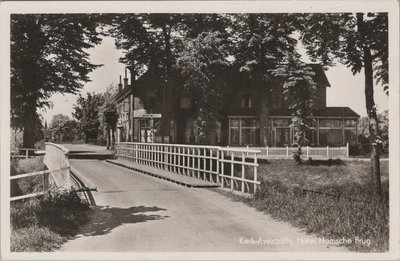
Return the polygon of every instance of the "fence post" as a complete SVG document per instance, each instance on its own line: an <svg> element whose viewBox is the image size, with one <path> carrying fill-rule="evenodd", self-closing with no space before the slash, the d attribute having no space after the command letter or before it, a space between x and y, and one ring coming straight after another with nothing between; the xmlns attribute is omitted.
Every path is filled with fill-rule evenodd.
<svg viewBox="0 0 400 261"><path fill-rule="evenodd" d="M234 154L235 153L231 152L231 190L235 189L234 188L233 180L234 174Z"/></svg>
<svg viewBox="0 0 400 261"><path fill-rule="evenodd" d="M346 146L346 157L349 158L349 143L347 143Z"/></svg>
<svg viewBox="0 0 400 261"><path fill-rule="evenodd" d="M309 156L309 146L306 147L306 153L308 159Z"/></svg>
<svg viewBox="0 0 400 261"><path fill-rule="evenodd" d="M247 144L246 148L247 152L246 153L246 157L250 156L249 155L248 150L249 150L249 146Z"/></svg>
<svg viewBox="0 0 400 261"><path fill-rule="evenodd" d="M224 175L224 166L225 162L223 162L225 161L221 161L221 175ZM222 160L226 159L225 158L225 152L223 151L222 150L219 156L220 157L222 157ZM221 177L221 188L225 187L224 186L224 177Z"/></svg>
<svg viewBox="0 0 400 261"><path fill-rule="evenodd" d="M329 159L329 146L327 146L327 156Z"/></svg>
<svg viewBox="0 0 400 261"><path fill-rule="evenodd" d="M245 175L245 159L244 152L242 152L242 162L241 166L242 164L241 169L242 173L241 178L242 179L241 182L241 192L244 193L244 187L245 183L244 185ZM248 157L248 154L247 155Z"/></svg>
<svg viewBox="0 0 400 261"><path fill-rule="evenodd" d="M216 164L216 169L217 175L216 174L217 181L217 185L220 181L220 179L219 175L220 177L219 169L220 165L219 167L220 164L219 159L219 149L217 149L216 152L216 159L217 157Z"/></svg>
<svg viewBox="0 0 400 261"><path fill-rule="evenodd" d="M27 149L25 149L26 153L26 159L30 158L29 157L29 150Z"/></svg>
<svg viewBox="0 0 400 261"><path fill-rule="evenodd" d="M257 153L255 153L254 156L254 164L255 162L254 171L254 194L256 193L257 187L257 183L256 185L257 179L257 167L258 163L257 158Z"/></svg>
<svg viewBox="0 0 400 261"><path fill-rule="evenodd" d="M266 147L266 156L268 157L269 156L268 147L267 145Z"/></svg>
<svg viewBox="0 0 400 261"><path fill-rule="evenodd" d="M287 152L287 158L289 158L289 148L290 147L286 146Z"/></svg>

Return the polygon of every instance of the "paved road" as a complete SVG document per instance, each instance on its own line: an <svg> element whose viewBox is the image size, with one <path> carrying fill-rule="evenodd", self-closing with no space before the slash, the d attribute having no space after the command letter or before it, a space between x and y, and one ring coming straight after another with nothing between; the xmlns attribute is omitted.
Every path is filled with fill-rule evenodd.
<svg viewBox="0 0 400 261"><path fill-rule="evenodd" d="M104 252L121 251L137 252L160 251L334 251L345 251L335 247L317 244L297 244L298 239L314 239L287 224L273 220L268 216L240 202L235 202L215 191L204 189L188 188L132 171L98 160L71 160L71 165L85 175L87 179L98 187L98 192L93 193L97 206L91 217L91 221L81 229L77 237L69 241L62 247L61 251L99 251ZM261 244L253 243L260 238L265 241ZM276 240L281 240L278 245Z"/></svg>

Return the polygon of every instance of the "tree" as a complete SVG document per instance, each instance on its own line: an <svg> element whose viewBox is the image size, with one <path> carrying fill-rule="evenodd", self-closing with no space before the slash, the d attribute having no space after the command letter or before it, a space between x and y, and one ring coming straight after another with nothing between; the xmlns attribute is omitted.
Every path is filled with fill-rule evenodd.
<svg viewBox="0 0 400 261"><path fill-rule="evenodd" d="M112 20L112 28L109 32L116 38L116 47L125 50L125 56L120 60L127 65L133 75L139 75L148 70L159 77L159 87L158 91L161 101L163 114L161 131L163 137L168 136L170 129L170 120L172 117L172 111L168 104L172 103L174 96L174 81L176 73L173 69L179 49L180 35L179 29L181 28L182 15L178 14L159 14L154 13L150 14L124 14L115 16Z"/></svg>
<svg viewBox="0 0 400 261"><path fill-rule="evenodd" d="M303 80L304 78L294 78L290 75L299 74L305 71L298 72L300 63L296 47L297 41L293 34L296 30L295 21L291 15L285 14L238 14L231 18L233 20L231 41L233 42L232 54L235 58L234 64L239 66L241 72L245 72L248 76L249 82L258 88L262 101L260 102L261 106L261 135L266 146L269 135L269 128L267 128L269 120L269 111L271 110L273 86L282 85L286 86L284 94L289 102L297 102L298 98L290 99L288 96L300 93L295 91L299 84L294 84L293 80ZM303 121L306 121L306 114L302 115L297 113L293 115L298 119L301 115ZM302 91L307 91L307 86L303 85ZM276 76L280 76L277 85ZM297 104L289 104L293 107ZM305 113L311 110L304 110Z"/></svg>
<svg viewBox="0 0 400 261"><path fill-rule="evenodd" d="M86 139L97 139L100 131L100 119L99 115L100 109L104 102L104 98L103 94L87 93L87 98L84 97L80 94L77 100L77 103L73 106L74 111L72 114L74 118L78 120L79 124L79 129L81 133L84 133Z"/></svg>
<svg viewBox="0 0 400 261"><path fill-rule="evenodd" d="M33 147L34 141L34 123L38 108L51 105L48 99L53 93L75 93L83 87L83 83L89 81L87 74L99 66L89 62L89 55L86 50L101 42L97 31L98 19L96 15L78 14L11 14L11 125L15 128L23 129L23 147Z"/></svg>
<svg viewBox="0 0 400 261"><path fill-rule="evenodd" d="M368 13L366 17L364 13L326 13L322 14L307 14L299 16L299 26L302 36L302 41L306 48L308 53L313 60L319 60L325 65L333 65L335 61L339 61L349 67L354 75L363 71L365 80L365 93L366 109L369 122L369 126L370 142L372 147L371 158L371 179L372 189L375 194L381 195L380 162L380 149L382 140L379 132L377 114L374 99L374 78L376 83L384 86L384 90L388 93L388 17L387 13Z"/></svg>
<svg viewBox="0 0 400 261"><path fill-rule="evenodd" d="M115 143L115 136L114 134L119 117L117 111L115 103L113 101L113 97L117 92L117 88L111 84L103 95L104 99L104 102L100 108L99 112L99 116L101 120L101 127L106 133L106 142L107 150L111 148L112 149Z"/></svg>
<svg viewBox="0 0 400 261"><path fill-rule="evenodd" d="M128 14L118 15L111 19L112 28L110 32L116 39L116 46L121 49L125 50L125 55L121 59L130 69L132 74L136 75L140 75L147 71L158 77L159 81L158 95L161 99L162 108L163 114L161 128L162 136L168 136L170 129L170 121L173 116L173 108L168 104L173 104L176 97L177 88L180 74L179 70L176 66L177 60L185 46L186 40L190 39L194 39L203 32L220 30L221 35L226 36L225 29L225 23L227 19L223 15L215 14L156 14Z"/></svg>
<svg viewBox="0 0 400 261"><path fill-rule="evenodd" d="M189 39L185 41L185 47L178 58L176 66L180 71L184 78L184 88L192 93L195 100L195 104L197 108L197 117L195 120L195 125L199 143L206 143L209 138L210 131L215 129L217 120L220 118L220 113L222 106L221 102L226 84L224 77L224 72L229 67L229 63L226 59L228 55L224 46L220 44L222 40L219 36L219 32L200 33L195 39Z"/></svg>
<svg viewBox="0 0 400 261"><path fill-rule="evenodd" d="M287 63L278 65L276 69L272 70L272 74L280 79L283 87L283 94L285 99L288 100L289 108L293 116L291 126L294 132L294 143L298 148L298 152L294 154L295 163L301 164L302 147L309 141L306 138L306 132L310 127L313 120L309 117L313 115L313 110L315 109L316 91L317 87L313 79L314 73L311 67L300 61L299 57L294 56L289 58Z"/></svg>
<svg viewBox="0 0 400 261"><path fill-rule="evenodd" d="M377 117L378 121L378 126L382 141L383 146L387 148L389 143L389 114L388 110L386 110L376 115L378 116ZM369 133L369 118L367 117L361 117L358 124L358 130L359 136L360 134L363 139L369 139L370 134Z"/></svg>
<svg viewBox="0 0 400 261"><path fill-rule="evenodd" d="M61 114L57 114L52 117L52 120L50 126L51 139L52 141L61 142L67 140L73 140L74 136L73 134L74 132L74 125L76 125L76 121L75 123L71 121L69 117L66 115Z"/></svg>

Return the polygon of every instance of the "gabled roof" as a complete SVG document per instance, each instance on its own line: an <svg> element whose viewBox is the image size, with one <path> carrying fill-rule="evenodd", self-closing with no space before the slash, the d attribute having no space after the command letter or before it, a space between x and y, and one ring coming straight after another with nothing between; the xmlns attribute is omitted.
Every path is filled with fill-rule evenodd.
<svg viewBox="0 0 400 261"><path fill-rule="evenodd" d="M314 81L317 85L325 87L331 87L324 70L322 66L319 64L307 64L307 66L311 67L313 71L315 74L313 78Z"/></svg>
<svg viewBox="0 0 400 261"><path fill-rule="evenodd" d="M357 118L361 116L359 115L350 108L348 107L325 107L327 108L323 108L315 110L313 116L322 117L340 117L338 118L345 117L350 117ZM270 111L270 116L291 116L291 113L289 109L274 109Z"/></svg>
<svg viewBox="0 0 400 261"><path fill-rule="evenodd" d="M129 85L127 86L120 91L117 92L113 98L114 102L118 102L122 100L131 94L132 90L131 85Z"/></svg>

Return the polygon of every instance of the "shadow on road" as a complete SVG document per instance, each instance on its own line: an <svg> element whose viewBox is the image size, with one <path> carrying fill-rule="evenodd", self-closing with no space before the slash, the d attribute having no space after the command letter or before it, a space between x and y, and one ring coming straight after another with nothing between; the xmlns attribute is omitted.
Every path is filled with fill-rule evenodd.
<svg viewBox="0 0 400 261"><path fill-rule="evenodd" d="M166 209L161 208L153 206L153 207L138 206L136 207L125 208L105 207L98 207L94 208L89 221L87 225L86 225L80 229L79 234L86 236L94 236L105 235L109 233L114 229L122 225L140 223L150 221L160 220L170 217L168 216L157 215L151 214L145 214L146 212L165 211Z"/></svg>

